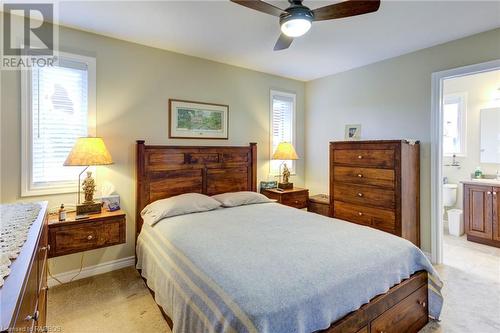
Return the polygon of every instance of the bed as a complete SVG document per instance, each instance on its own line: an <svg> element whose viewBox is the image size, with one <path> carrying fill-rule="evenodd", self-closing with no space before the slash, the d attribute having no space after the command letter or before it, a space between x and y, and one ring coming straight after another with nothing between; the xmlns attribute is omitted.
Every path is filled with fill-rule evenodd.
<svg viewBox="0 0 500 333"><path fill-rule="evenodd" d="M228 192L256 191L256 172L257 148L255 144L244 147L202 147L146 146L142 140L137 143L137 217L136 221L137 241L137 267L174 332L334 332L416 332L428 322L430 316L438 319L442 304L441 283L430 263L420 250L404 239L373 229L271 203L217 209L205 212L171 217L152 226L143 223L140 213L145 206L156 200L191 192L211 195Z"/></svg>

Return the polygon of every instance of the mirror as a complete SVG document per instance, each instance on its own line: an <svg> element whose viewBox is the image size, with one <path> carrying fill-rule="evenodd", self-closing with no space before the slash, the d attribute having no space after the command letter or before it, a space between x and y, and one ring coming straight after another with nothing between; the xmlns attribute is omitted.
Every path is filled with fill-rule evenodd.
<svg viewBox="0 0 500 333"><path fill-rule="evenodd" d="M500 108L490 108L480 110L480 142L481 146L480 153L480 163L489 163L500 164Z"/></svg>

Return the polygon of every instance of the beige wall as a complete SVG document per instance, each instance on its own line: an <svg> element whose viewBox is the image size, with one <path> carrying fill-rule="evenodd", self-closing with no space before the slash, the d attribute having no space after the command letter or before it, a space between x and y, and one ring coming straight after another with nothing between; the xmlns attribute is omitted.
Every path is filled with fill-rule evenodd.
<svg viewBox="0 0 500 333"><path fill-rule="evenodd" d="M99 167L97 182L108 180L114 184L122 199L122 207L127 213L127 244L85 253L84 266L90 266L98 263L134 255L135 173L135 139L145 139L147 144L246 145L250 142L258 142L258 179L267 179L268 175L270 103L270 88L297 93L297 152L302 157L304 153L304 83L271 75L130 43L102 36L65 28L60 31L60 50L96 57L97 61L97 134L103 137L115 163L108 167ZM1 202L11 202L19 200L49 200L51 208L63 202L75 204L76 194L20 198L21 134L20 129L21 107L20 72L2 72L1 84ZM169 98L175 98L228 104L230 108L229 140L178 140L168 139L167 102ZM80 254L59 257L51 262L52 274L79 268ZM303 185L304 161L298 160L297 175L293 180L299 185Z"/></svg>
<svg viewBox="0 0 500 333"><path fill-rule="evenodd" d="M463 186L459 183L464 180L468 180L476 167L480 166L484 174L495 175L497 170L500 170L500 164L480 163L480 113L481 109L499 107L500 101L493 101L494 93L500 86L500 70L483 73L450 79L445 80L443 84L443 95L450 94L465 93L467 102L466 107L466 156L455 157L460 164L460 167L452 166L452 157L443 156L443 176L448 178L449 183L459 184L455 207L462 209L463 205Z"/></svg>
<svg viewBox="0 0 500 333"><path fill-rule="evenodd" d="M500 29L494 30L415 52L356 69L312 81L306 83L306 185L312 194L328 192L328 141L344 139L344 124L362 124L362 139L371 139L414 138L421 141L421 224L422 248L430 252L430 168L431 76L433 72L489 61L500 58Z"/></svg>

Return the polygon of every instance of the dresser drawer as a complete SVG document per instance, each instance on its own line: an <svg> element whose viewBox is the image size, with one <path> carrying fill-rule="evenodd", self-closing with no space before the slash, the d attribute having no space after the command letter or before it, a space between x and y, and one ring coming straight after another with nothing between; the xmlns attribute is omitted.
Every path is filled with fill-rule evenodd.
<svg viewBox="0 0 500 333"><path fill-rule="evenodd" d="M382 208L395 209L395 196L393 190L358 185L354 186L347 184L335 182L334 185L334 200L337 200L352 203L363 205L369 205Z"/></svg>
<svg viewBox="0 0 500 333"><path fill-rule="evenodd" d="M343 167L339 166L334 169L334 181L355 184L370 185L393 189L394 189L395 179L395 171L391 169L366 168L356 167Z"/></svg>
<svg viewBox="0 0 500 333"><path fill-rule="evenodd" d="M308 192L306 191L300 191L302 192L288 193L281 198L281 203L285 205L297 208L307 208L308 198Z"/></svg>
<svg viewBox="0 0 500 333"><path fill-rule="evenodd" d="M387 333L398 333L400 332L415 333L428 322L428 312L427 308L428 304L428 300L427 285L421 287L404 299L375 319L371 324L370 333L378 333L382 332Z"/></svg>
<svg viewBox="0 0 500 333"><path fill-rule="evenodd" d="M373 227L387 232L394 233L396 228L395 221L395 215L394 211L374 208L370 207L351 204L339 201L334 201L334 217L348 221L354 222L359 224Z"/></svg>
<svg viewBox="0 0 500 333"><path fill-rule="evenodd" d="M51 228L49 237L51 246L50 251L50 257L58 256L119 244L125 242L125 219L115 219L103 221L70 224L66 225L62 223L56 227Z"/></svg>
<svg viewBox="0 0 500 333"><path fill-rule="evenodd" d="M358 166L376 167L387 168L394 168L394 163L395 151L392 149L341 149L333 151L333 163L338 164Z"/></svg>

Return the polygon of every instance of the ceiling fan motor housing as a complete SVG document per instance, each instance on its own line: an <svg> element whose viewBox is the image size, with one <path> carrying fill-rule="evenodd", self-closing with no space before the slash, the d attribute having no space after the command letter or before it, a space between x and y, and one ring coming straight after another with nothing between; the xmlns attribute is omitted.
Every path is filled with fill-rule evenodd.
<svg viewBox="0 0 500 333"><path fill-rule="evenodd" d="M311 22L314 20L314 14L309 8L302 5L301 5L299 1L299 4L295 4L285 10L287 11L281 15L280 16L280 25L281 25L292 19L303 19L307 20Z"/></svg>

